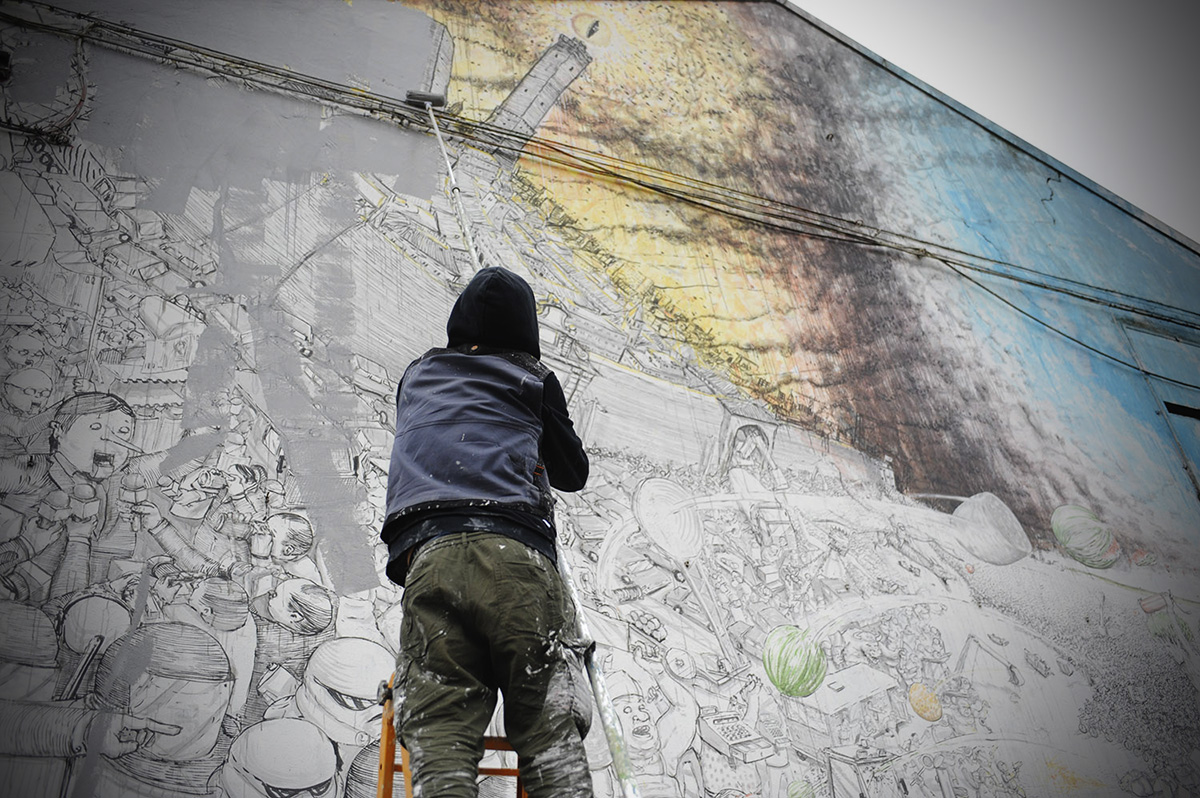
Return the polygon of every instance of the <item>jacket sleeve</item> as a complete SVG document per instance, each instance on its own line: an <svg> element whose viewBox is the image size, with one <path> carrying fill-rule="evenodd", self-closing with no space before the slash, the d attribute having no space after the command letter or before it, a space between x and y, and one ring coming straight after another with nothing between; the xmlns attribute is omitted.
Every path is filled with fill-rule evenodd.
<svg viewBox="0 0 1200 798"><path fill-rule="evenodd" d="M540 446L540 451L551 487L565 491L578 491L584 487L589 474L589 462L581 441L575 431L568 413L565 396L556 375L552 371L544 380L542 416L543 430Z"/></svg>

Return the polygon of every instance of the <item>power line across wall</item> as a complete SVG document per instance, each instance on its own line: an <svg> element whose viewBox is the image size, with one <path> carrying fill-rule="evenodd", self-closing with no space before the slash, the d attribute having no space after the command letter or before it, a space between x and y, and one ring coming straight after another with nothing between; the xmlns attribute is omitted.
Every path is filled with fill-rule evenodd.
<svg viewBox="0 0 1200 798"><path fill-rule="evenodd" d="M1200 330L1200 312L970 252L758 194L747 192L562 142L535 136L441 111L433 111L450 134L469 145L516 157L530 158L582 174L634 186L701 209L780 232L841 244L890 250L918 259L932 259L1035 323L1105 359L1149 377L1200 391L1199 385L1158 374L1087 343L1006 298L966 272L985 275L1188 330ZM16 4L35 11L34 20L0 11L0 21L135 55L299 99L335 106L354 113L432 132L432 126L423 112L398 99L101 19L30 0L21 0ZM0 120L0 124L26 134L62 138L61 126L45 131Z"/></svg>

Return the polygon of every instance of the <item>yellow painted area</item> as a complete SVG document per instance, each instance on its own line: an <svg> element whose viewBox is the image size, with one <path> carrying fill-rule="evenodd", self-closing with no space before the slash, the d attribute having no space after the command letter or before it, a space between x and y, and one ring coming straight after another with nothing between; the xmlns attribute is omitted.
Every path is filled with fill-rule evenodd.
<svg viewBox="0 0 1200 798"><path fill-rule="evenodd" d="M910 687L908 695L909 702L916 714L926 721L933 722L940 720L943 715L943 710L940 700L934 691L920 683L915 683Z"/></svg>
<svg viewBox="0 0 1200 798"><path fill-rule="evenodd" d="M1047 759L1046 764L1051 782L1064 791L1072 791L1106 787L1105 783L1096 780L1081 776L1066 766L1052 759Z"/></svg>
<svg viewBox="0 0 1200 798"><path fill-rule="evenodd" d="M547 47L564 34L584 42L593 60L564 93L572 108L564 113L562 100L549 111L536 135L620 159L752 192L762 150L789 146L777 125L763 124L771 93L752 42L745 40L719 4L632 4L492 2L486 3L412 0L408 3L446 26L455 44L447 103L462 103L462 116L482 121L506 98ZM781 279L780 252L798 252L772 233L637 187L564 169L527 156L518 164L524 179L538 188L604 250L612 279L675 336L684 338L704 362L785 412L829 406L831 398L808 380L829 364L796 344L800 331L827 331L833 322L804 307L799 288Z"/></svg>

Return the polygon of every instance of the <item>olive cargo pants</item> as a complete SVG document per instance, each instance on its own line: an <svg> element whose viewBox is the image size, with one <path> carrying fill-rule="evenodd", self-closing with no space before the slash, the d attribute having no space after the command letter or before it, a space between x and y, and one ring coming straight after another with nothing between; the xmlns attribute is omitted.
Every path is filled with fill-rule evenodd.
<svg viewBox="0 0 1200 798"><path fill-rule="evenodd" d="M483 735L494 711L497 689L503 693L505 735L518 753L518 765L530 798L590 798L593 793L583 740L591 719L590 694L581 669L582 644L578 638L575 607L555 566L543 555L517 541L498 534L474 531L449 534L420 546L411 565L403 598L404 610L396 677L400 690L397 730L412 759L414 794L426 798L474 798Z"/></svg>

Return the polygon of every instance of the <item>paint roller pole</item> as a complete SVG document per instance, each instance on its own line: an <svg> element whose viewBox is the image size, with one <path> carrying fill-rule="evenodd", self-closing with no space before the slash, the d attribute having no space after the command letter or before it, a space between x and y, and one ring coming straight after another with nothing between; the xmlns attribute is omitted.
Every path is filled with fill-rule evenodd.
<svg viewBox="0 0 1200 798"><path fill-rule="evenodd" d="M641 798L633 773L633 769L618 717L606 684L601 666L595 661L593 645L585 654L585 662L612 759L613 768L619 782L623 798ZM581 602L573 580L571 568L566 556L561 551L558 559L567 589L576 608L580 632L585 639L592 640Z"/></svg>
<svg viewBox="0 0 1200 798"><path fill-rule="evenodd" d="M457 183L433 108L445 104L445 96L413 91L409 91L406 96L406 103L424 108L428 114L447 168L451 192L451 198L464 240L475 268L481 268L482 264L475 247L467 222L465 210L460 197L460 189Z"/></svg>

